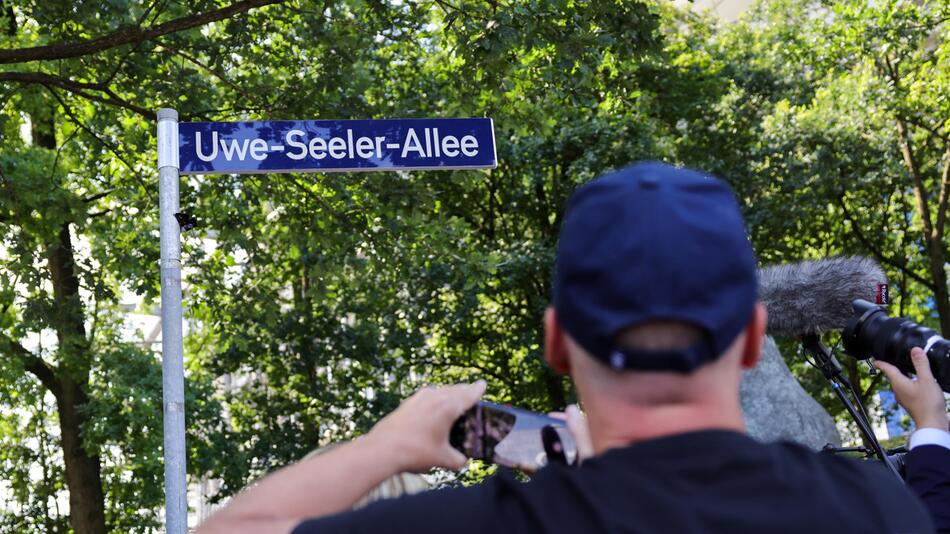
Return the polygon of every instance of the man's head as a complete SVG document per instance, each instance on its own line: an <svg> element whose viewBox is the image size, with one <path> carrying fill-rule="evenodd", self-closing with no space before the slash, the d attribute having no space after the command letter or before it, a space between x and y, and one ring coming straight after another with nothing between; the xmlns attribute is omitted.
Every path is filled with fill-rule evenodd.
<svg viewBox="0 0 950 534"><path fill-rule="evenodd" d="M579 188L570 199L561 231L554 286L554 304L546 316L546 355L553 370L571 374L588 411L604 406L660 407L670 405L733 405L738 411L738 386L742 367L752 367L758 359L765 322L765 311L756 301L756 264L732 190L720 180L700 173L657 163L641 163L597 179Z"/></svg>

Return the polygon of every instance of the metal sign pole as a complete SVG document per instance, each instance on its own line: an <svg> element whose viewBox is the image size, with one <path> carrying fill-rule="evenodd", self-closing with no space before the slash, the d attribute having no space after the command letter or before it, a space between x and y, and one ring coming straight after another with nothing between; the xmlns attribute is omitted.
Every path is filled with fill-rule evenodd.
<svg viewBox="0 0 950 534"><path fill-rule="evenodd" d="M180 226L174 215L179 211L179 156L178 115L175 110L166 108L158 110L158 163L160 186L160 244L163 390L165 490L166 506L166 533L171 534L187 534L187 503L184 395L180 242Z"/></svg>
<svg viewBox="0 0 950 534"><path fill-rule="evenodd" d="M172 109L160 109L158 113L158 161L160 184L161 279L166 530L168 534L187 534L187 505L180 243L180 232L193 224L180 212L179 175L293 172L353 172L357 171L478 169L495 168L497 160L493 122L490 118L391 119L330 121L325 120L234 122L178 122L178 113Z"/></svg>

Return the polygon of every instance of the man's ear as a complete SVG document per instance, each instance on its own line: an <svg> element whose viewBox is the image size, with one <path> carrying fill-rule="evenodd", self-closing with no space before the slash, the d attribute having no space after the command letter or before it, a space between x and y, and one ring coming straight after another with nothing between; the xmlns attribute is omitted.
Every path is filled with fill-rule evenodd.
<svg viewBox="0 0 950 534"><path fill-rule="evenodd" d="M545 359L550 368L559 374L566 375L570 373L570 364L565 336L557 320L556 312L554 308L550 306L545 311L544 319L545 341L544 352L545 350Z"/></svg>
<svg viewBox="0 0 950 534"><path fill-rule="evenodd" d="M742 362L743 368L750 369L755 367L760 360L764 339L767 322L767 312L765 306L761 302L757 302L754 309L753 315L746 328L745 335L746 333L745 345L743 349Z"/></svg>

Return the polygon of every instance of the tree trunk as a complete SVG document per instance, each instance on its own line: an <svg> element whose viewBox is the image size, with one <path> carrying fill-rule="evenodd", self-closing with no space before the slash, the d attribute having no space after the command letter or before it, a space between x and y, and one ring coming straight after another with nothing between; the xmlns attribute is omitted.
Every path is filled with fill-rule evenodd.
<svg viewBox="0 0 950 534"><path fill-rule="evenodd" d="M938 215L936 227L931 213L928 190L925 185L918 160L916 155L906 126L900 118L897 122L897 128L900 140L900 147L904 162L912 179L917 211L921 221L923 241L928 255L928 269L934 285L934 299L939 317L941 333L950 336L950 297L947 286L947 276L944 265L944 259L942 217Z"/></svg>
<svg viewBox="0 0 950 534"><path fill-rule="evenodd" d="M563 385L563 381L561 377L556 374L549 368L545 368L544 373L545 382L548 392L548 397L550 402L550 406L557 410L563 410L567 403Z"/></svg>
<svg viewBox="0 0 950 534"><path fill-rule="evenodd" d="M942 242L935 242L929 239L927 244L929 261L929 268L934 284L934 298L939 317L941 333L945 337L950 335L950 294L947 287L947 275L944 266L945 262L944 258Z"/></svg>
<svg viewBox="0 0 950 534"><path fill-rule="evenodd" d="M88 454L82 446L82 427L88 420L78 409L88 401L81 387L69 378L63 378L61 398L57 400L66 480L69 491L70 511L70 524L76 534L102 534L106 533L104 506L99 457Z"/></svg>
<svg viewBox="0 0 950 534"><path fill-rule="evenodd" d="M70 525L76 534L106 534L100 458L87 452L82 446L82 428L89 418L81 411L88 399L85 389L88 385L89 367L92 359L89 342L86 338L85 318L79 293L80 285L71 241L70 222L66 221L61 225L56 241L47 247L48 268L57 310L56 325L60 363L56 372L59 386L55 392L58 412L66 483L70 497ZM56 150L55 119L49 107L33 114L33 140L36 145L52 150Z"/></svg>
<svg viewBox="0 0 950 534"><path fill-rule="evenodd" d="M98 455L91 455L82 447L82 428L89 418L80 411L88 400L85 389L88 385L88 369L91 358L89 343L85 336L84 316L79 295L79 282L75 269L69 226L67 222L61 229L58 242L48 249L49 270L53 284L55 301L60 312L60 321L57 327L60 357L60 391L57 399L66 481L70 496L70 523L76 534L102 534L106 533L103 495L100 470L100 460Z"/></svg>

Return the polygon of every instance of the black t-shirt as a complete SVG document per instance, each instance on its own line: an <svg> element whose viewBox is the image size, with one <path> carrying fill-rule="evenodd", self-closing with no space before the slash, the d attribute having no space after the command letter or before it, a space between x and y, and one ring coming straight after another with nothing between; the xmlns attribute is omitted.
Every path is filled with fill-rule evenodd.
<svg viewBox="0 0 950 534"><path fill-rule="evenodd" d="M552 465L541 470L528 482L520 482L505 472L469 488L437 490L374 503L363 509L305 521L294 530L294 534L337 532L375 533L388 532L422 533L513 532L585 533L589 532L724 533L767 532L816 533L920 533L933 531L932 523L921 503L877 462L862 462L813 452L793 443L762 444L743 434L726 431L704 431L666 437L608 451L576 468Z"/></svg>

